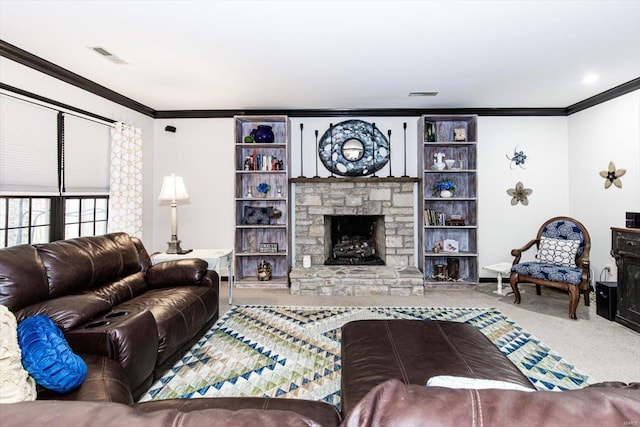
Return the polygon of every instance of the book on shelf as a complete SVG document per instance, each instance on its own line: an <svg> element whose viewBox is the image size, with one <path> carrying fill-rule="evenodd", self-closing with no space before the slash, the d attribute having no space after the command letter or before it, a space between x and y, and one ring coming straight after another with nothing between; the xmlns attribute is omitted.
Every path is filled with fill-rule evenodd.
<svg viewBox="0 0 640 427"><path fill-rule="evenodd" d="M446 213L430 209L425 209L424 211L425 225L432 226L436 226L445 225L446 217Z"/></svg>

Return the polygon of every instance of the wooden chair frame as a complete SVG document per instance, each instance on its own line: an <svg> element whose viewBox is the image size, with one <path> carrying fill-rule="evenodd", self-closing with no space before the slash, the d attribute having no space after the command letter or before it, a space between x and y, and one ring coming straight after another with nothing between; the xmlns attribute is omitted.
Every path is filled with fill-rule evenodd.
<svg viewBox="0 0 640 427"><path fill-rule="evenodd" d="M550 281L522 275L512 272L510 276L510 284L515 296L515 303L519 304L521 300L521 295L518 288L518 283L523 282L528 283L532 283L536 285L536 294L541 296L541 286L550 287L564 290L568 293L570 298L569 309L569 318L577 320L576 311L579 302L580 294L584 294L584 302L586 307L590 305L589 293L590 291L589 280L590 260L589 262L590 242L590 236L583 224L572 218L564 216L560 216L549 219L541 226L538 232L536 239L530 241L521 248L512 250L511 255L515 257L512 265L519 264L522 254L535 245L538 250L542 234L547 225L558 220L564 220L572 222L581 229L584 237L584 247L581 255L576 258L576 266L582 270L580 283L577 285L567 283Z"/></svg>

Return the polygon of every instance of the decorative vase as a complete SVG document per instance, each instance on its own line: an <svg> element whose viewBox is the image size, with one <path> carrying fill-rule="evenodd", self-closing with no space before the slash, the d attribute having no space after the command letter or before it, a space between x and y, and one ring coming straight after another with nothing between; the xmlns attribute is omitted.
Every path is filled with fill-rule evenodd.
<svg viewBox="0 0 640 427"><path fill-rule="evenodd" d="M434 170L444 170L446 166L444 160L445 154L440 152L433 155L435 159L432 168Z"/></svg>
<svg viewBox="0 0 640 427"><path fill-rule="evenodd" d="M443 162L446 164L447 169L452 169L454 165L455 161L456 160L450 159L448 159Z"/></svg>
<svg viewBox="0 0 640 427"><path fill-rule="evenodd" d="M275 138L273 131L271 126L265 125L258 125L257 129L253 129L250 133L250 135L256 143L273 143Z"/></svg>
<svg viewBox="0 0 640 427"><path fill-rule="evenodd" d="M440 191L440 197L443 198L450 198L453 196L453 192L450 190L444 190Z"/></svg>
<svg viewBox="0 0 640 427"><path fill-rule="evenodd" d="M282 190L282 186L278 186L276 187L277 193L277 197L281 198L282 196L283 198Z"/></svg>
<svg viewBox="0 0 640 427"><path fill-rule="evenodd" d="M271 265L270 263L263 260L258 264L258 280L263 281L267 281L271 280L272 276L272 270Z"/></svg>
<svg viewBox="0 0 640 427"><path fill-rule="evenodd" d="M267 193L260 192L258 193L261 198L265 198L267 197Z"/></svg>

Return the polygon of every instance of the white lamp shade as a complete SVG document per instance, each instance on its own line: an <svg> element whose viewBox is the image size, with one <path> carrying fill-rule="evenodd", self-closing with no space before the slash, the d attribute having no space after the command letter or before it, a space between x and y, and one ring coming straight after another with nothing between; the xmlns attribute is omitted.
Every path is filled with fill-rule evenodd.
<svg viewBox="0 0 640 427"><path fill-rule="evenodd" d="M182 177L173 174L170 176L165 176L159 197L159 200L165 200L169 201L180 200L185 200L190 198L188 194Z"/></svg>

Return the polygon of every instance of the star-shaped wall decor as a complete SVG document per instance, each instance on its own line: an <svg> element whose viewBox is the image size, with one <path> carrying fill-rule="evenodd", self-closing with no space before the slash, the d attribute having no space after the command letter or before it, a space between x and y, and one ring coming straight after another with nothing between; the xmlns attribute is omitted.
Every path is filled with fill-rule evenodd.
<svg viewBox="0 0 640 427"><path fill-rule="evenodd" d="M523 184L519 181L516 185L514 189L507 189L507 194L512 196L511 205L517 205L519 202L526 206L529 205L528 196L531 195L533 190L531 189L524 188Z"/></svg>
<svg viewBox="0 0 640 427"><path fill-rule="evenodd" d="M600 171L600 175L605 179L604 188L608 189L612 184L619 188L622 188L622 183L620 179L626 172L626 169L621 168L616 170L615 164L610 160L607 171Z"/></svg>

